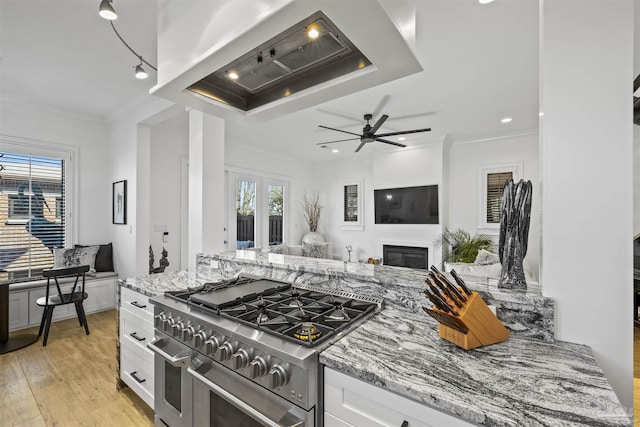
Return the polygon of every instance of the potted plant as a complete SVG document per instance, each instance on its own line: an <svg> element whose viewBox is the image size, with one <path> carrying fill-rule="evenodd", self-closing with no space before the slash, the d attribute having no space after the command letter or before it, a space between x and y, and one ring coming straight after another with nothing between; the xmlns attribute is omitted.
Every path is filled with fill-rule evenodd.
<svg viewBox="0 0 640 427"><path fill-rule="evenodd" d="M445 248L442 261L452 263L474 263L480 249L490 250L494 248L495 244L490 236L485 234L476 234L472 236L466 230L458 229L452 232L446 228L433 243L436 248L441 247Z"/></svg>
<svg viewBox="0 0 640 427"><path fill-rule="evenodd" d="M319 203L319 193L316 191L310 198L305 191L302 203L304 217L309 227L309 232L304 235L302 241L310 243L315 242L324 242L324 238L321 234L317 232L322 207Z"/></svg>

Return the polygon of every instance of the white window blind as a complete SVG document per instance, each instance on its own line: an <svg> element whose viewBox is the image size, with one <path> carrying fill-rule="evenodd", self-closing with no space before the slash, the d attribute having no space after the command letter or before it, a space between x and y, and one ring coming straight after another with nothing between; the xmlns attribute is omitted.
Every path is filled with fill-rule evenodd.
<svg viewBox="0 0 640 427"><path fill-rule="evenodd" d="M343 222L358 222L358 186L355 184L351 185L343 185L344 192L343 205Z"/></svg>
<svg viewBox="0 0 640 427"><path fill-rule="evenodd" d="M501 172L497 173L487 173L486 204L486 222L490 224L500 223L501 219L501 212L502 196L505 182L513 177L513 172Z"/></svg>
<svg viewBox="0 0 640 427"><path fill-rule="evenodd" d="M0 152L0 282L12 282L40 277L43 269L53 267L53 249L64 247L66 238L65 216L65 159L59 158L37 156L6 152Z"/></svg>

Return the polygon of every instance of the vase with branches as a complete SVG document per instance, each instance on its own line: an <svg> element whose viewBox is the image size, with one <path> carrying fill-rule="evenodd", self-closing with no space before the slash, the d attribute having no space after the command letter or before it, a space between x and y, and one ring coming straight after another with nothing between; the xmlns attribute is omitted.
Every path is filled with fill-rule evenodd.
<svg viewBox="0 0 640 427"><path fill-rule="evenodd" d="M302 203L302 205L305 219L308 225L311 232L317 232L322 207L319 203L319 193L316 191L310 198L305 191Z"/></svg>
<svg viewBox="0 0 640 427"><path fill-rule="evenodd" d="M472 236L470 233L462 229L451 231L445 228L445 231L436 238L433 243L435 248L442 247L447 249L443 255L443 261L448 262L454 262L473 263L477 256L479 250L483 249L490 250L494 248L495 244L490 235L482 234L476 234Z"/></svg>

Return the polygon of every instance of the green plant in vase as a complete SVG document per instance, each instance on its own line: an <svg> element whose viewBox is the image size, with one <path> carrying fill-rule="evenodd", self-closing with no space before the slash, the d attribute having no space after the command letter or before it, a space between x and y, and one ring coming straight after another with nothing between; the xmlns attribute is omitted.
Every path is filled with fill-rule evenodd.
<svg viewBox="0 0 640 427"><path fill-rule="evenodd" d="M490 250L496 246L490 235L482 234L476 234L472 236L470 233L462 229L451 231L445 228L445 231L436 238L433 243L435 247L444 247L448 249L443 256L443 261L452 263L456 262L467 263L474 263L478 253L481 249Z"/></svg>

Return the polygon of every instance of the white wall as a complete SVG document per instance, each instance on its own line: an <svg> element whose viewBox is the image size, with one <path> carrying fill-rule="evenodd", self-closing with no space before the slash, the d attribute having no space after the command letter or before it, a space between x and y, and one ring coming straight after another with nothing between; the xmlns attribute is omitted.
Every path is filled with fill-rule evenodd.
<svg viewBox="0 0 640 427"><path fill-rule="evenodd" d="M75 235L71 247L74 243L87 244L103 244L111 241L108 224L111 224L111 181L108 174L106 126L103 122L90 117L73 114L66 114L60 111L38 106L15 102L7 99L0 101L0 133L6 135L32 140L41 145L52 147L63 145L77 148L78 157L76 160L74 201L77 207L74 222Z"/></svg>
<svg viewBox="0 0 640 427"><path fill-rule="evenodd" d="M318 163L313 166L313 187L319 190L321 202L324 208L320 221L319 231L333 244L334 253L341 254L345 260L347 255L345 245L353 246L352 260L382 256L382 244L389 244L426 247L431 247L433 241L442 229L442 213L440 219L440 224L418 225L375 225L373 193L375 189L393 188L439 184L440 201L443 193L443 160L442 141L437 141L418 148L379 152L373 155L362 155L348 160ZM353 178L363 178L364 230L360 231L340 229L342 203L342 181ZM430 263L439 265L441 261L440 251L430 250Z"/></svg>
<svg viewBox="0 0 640 427"><path fill-rule="evenodd" d="M453 144L450 149L449 178L450 182L449 201L449 229L453 230L459 228L469 231L471 234L480 233L492 235L497 243L499 232L498 228L493 229L479 228L478 214L479 204L479 168L517 163L523 163L522 178L526 180L531 180L534 191L532 199L532 208L529 235L529 243L526 261L534 271L534 279L538 279L538 274L540 254L540 205L539 166L539 149L538 132L526 135L497 137L480 141L473 141Z"/></svg>
<svg viewBox="0 0 640 427"><path fill-rule="evenodd" d="M636 125L634 127L634 155L633 180L634 196L633 200L634 212L634 219L633 236L640 236L640 126Z"/></svg>
<svg viewBox="0 0 640 427"><path fill-rule="evenodd" d="M154 267L158 267L163 247L167 249L169 265L165 271L176 271L181 269L181 243L182 239L180 226L182 207L180 202L181 186L181 159L188 156L188 138L187 129L182 129L165 125L162 123L151 128L150 167L150 192L149 227L150 243L153 249L155 258ZM163 242L163 229L169 233L167 242Z"/></svg>
<svg viewBox="0 0 640 427"><path fill-rule="evenodd" d="M633 139L630 92L633 75L633 0L591 1L544 0L541 22L541 108L544 113L541 123L542 240L541 283L545 294L556 299L557 313L557 339L590 345L599 363L624 406L631 408L633 403L632 239L633 229Z"/></svg>
<svg viewBox="0 0 640 427"><path fill-rule="evenodd" d="M148 216L137 216L138 180L137 182L139 153L140 149L145 153L144 147L138 147L139 125L172 106L170 102L149 97L140 104L123 112L119 115L110 119L108 123L107 153L108 165L108 182L127 180L127 225L112 225L106 229L110 231L114 245L114 256L120 277L131 277L148 274L148 243L146 243L146 252L143 244L137 242L137 236L138 230L147 234L149 225ZM149 159L140 159L142 167Z"/></svg>
<svg viewBox="0 0 640 427"><path fill-rule="evenodd" d="M305 162L281 156L277 156L267 152L253 149L233 141L227 141L225 149L225 170L235 172L244 172L254 175L276 178L290 183L290 192L288 202L288 212L290 216L288 233L289 237L288 244L300 244L302 236L309 230L303 218L300 205L304 192L312 193L317 188L312 185L310 170L310 165ZM264 144L268 147L268 138Z"/></svg>

